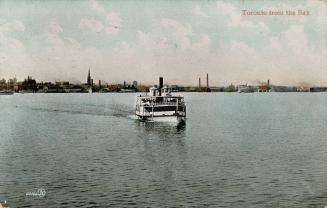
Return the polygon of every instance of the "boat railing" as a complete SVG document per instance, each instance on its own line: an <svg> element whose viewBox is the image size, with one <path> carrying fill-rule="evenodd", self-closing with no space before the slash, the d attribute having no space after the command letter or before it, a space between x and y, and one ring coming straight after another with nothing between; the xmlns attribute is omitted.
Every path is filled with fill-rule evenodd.
<svg viewBox="0 0 327 208"><path fill-rule="evenodd" d="M185 103L181 101L178 101L178 105L176 102L145 102L141 104L144 106L150 106L165 105L170 105L172 106L181 105Z"/></svg>

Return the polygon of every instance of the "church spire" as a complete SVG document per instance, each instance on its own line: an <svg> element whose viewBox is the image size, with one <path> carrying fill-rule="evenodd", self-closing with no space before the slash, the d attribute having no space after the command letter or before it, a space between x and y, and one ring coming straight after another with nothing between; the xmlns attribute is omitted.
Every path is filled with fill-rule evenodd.
<svg viewBox="0 0 327 208"><path fill-rule="evenodd" d="M90 87L91 85L91 78L90 71L90 67L89 67L87 79L87 83Z"/></svg>

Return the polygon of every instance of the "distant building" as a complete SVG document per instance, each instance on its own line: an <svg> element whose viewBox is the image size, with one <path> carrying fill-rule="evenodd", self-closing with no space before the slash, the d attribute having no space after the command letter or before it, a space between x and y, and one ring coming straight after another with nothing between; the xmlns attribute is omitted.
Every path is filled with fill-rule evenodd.
<svg viewBox="0 0 327 208"><path fill-rule="evenodd" d="M170 85L169 87L171 88L172 92L181 92L185 90L184 87L176 85Z"/></svg>
<svg viewBox="0 0 327 208"><path fill-rule="evenodd" d="M0 80L0 90L7 90L7 83L5 79L4 78Z"/></svg>
<svg viewBox="0 0 327 208"><path fill-rule="evenodd" d="M231 84L228 86L223 88L222 91L227 92L236 92L237 90L237 88L232 84ZM216 89L213 91L218 91L219 89L220 88Z"/></svg>
<svg viewBox="0 0 327 208"><path fill-rule="evenodd" d="M258 87L258 92L269 92L270 90L270 79L269 81L268 79L267 84L263 84Z"/></svg>
<svg viewBox="0 0 327 208"><path fill-rule="evenodd" d="M201 77L198 78L198 86L196 90L193 90L192 87L190 89L189 87L184 89L187 91L191 91L204 92L209 92L211 91L209 85L209 76L207 72L206 77L206 86L204 87L202 87L201 82Z"/></svg>
<svg viewBox="0 0 327 208"><path fill-rule="evenodd" d="M199 92L200 89L198 87L194 87L186 86L187 87L183 87L183 91L188 92Z"/></svg>
<svg viewBox="0 0 327 208"><path fill-rule="evenodd" d="M49 93L61 93L65 92L63 86L61 86L54 84L50 84L52 85L49 85L44 88L44 92Z"/></svg>
<svg viewBox="0 0 327 208"><path fill-rule="evenodd" d="M8 90L18 91L17 81L16 76L15 78L9 79L7 83Z"/></svg>
<svg viewBox="0 0 327 208"><path fill-rule="evenodd" d="M297 88L297 92L310 92L310 87L308 86L298 86Z"/></svg>
<svg viewBox="0 0 327 208"><path fill-rule="evenodd" d="M22 90L28 92L36 92L37 90L37 84L35 79L32 79L32 77L28 76L27 79L25 79L22 83Z"/></svg>
<svg viewBox="0 0 327 208"><path fill-rule="evenodd" d="M92 86L92 79L90 73L90 69L89 67L87 79L87 84L88 86Z"/></svg>
<svg viewBox="0 0 327 208"><path fill-rule="evenodd" d="M84 91L83 87L75 85L74 85L69 88L65 88L64 91L66 93L79 93L84 92Z"/></svg>
<svg viewBox="0 0 327 208"><path fill-rule="evenodd" d="M297 92L297 87L293 86L271 86L270 92Z"/></svg>
<svg viewBox="0 0 327 208"><path fill-rule="evenodd" d="M68 86L71 84L67 81L56 81L55 84L59 86Z"/></svg>
<svg viewBox="0 0 327 208"><path fill-rule="evenodd" d="M121 90L120 88L120 92L127 93L137 92L137 89L133 88L122 88Z"/></svg>
<svg viewBox="0 0 327 208"><path fill-rule="evenodd" d="M120 86L122 85L116 84L111 84L113 85L108 85L107 87L109 92L119 92L122 87Z"/></svg>
<svg viewBox="0 0 327 208"><path fill-rule="evenodd" d="M245 84L247 85L240 85L236 88L238 88L238 92L241 93L249 93L258 92L258 88L260 87L256 86L249 85Z"/></svg>
<svg viewBox="0 0 327 208"><path fill-rule="evenodd" d="M210 87L212 93L213 92L224 92L226 88L227 89L229 87L224 88L226 87Z"/></svg>
<svg viewBox="0 0 327 208"><path fill-rule="evenodd" d="M310 90L310 92L327 92L327 87L311 87Z"/></svg>

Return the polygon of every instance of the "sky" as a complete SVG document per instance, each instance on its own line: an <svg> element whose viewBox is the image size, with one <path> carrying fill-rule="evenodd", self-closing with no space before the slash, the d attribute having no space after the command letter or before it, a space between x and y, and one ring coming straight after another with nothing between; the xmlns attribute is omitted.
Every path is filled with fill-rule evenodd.
<svg viewBox="0 0 327 208"><path fill-rule="evenodd" d="M74 0L69 1L57 0L0 0L0 78L11 78L16 75L19 81L30 75L38 81L57 81L61 80L85 83L89 66L94 80L102 80L108 83L121 83L125 80L129 82L135 80L143 84L152 84L157 82L159 76L163 76L166 84L197 85L199 76L204 81L207 73L209 73L210 86L264 82L269 79L272 84L287 85L309 84L327 86L327 0L232 0L228 1L198 0L159 0L155 1L147 0L107 0ZM242 10L255 12L262 11L308 11L309 15L243 15Z"/></svg>

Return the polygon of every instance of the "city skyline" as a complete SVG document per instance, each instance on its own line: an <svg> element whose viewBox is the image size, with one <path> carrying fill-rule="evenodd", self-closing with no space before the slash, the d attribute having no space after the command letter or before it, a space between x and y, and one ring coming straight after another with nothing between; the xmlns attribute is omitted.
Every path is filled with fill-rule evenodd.
<svg viewBox="0 0 327 208"><path fill-rule="evenodd" d="M137 81L146 84L156 83L157 77L163 76L168 83L175 84L196 86L199 78L205 79L206 72L210 74L210 85L220 86L232 83L253 83L271 80L276 84L298 85L304 83L315 85L327 85L327 29L327 1L309 0L295 1L265 1L260 3L251 1L158 1L154 2L148 1L65 1L5 1L0 2L0 77L13 78L16 74L19 81L30 75L38 80L47 81L66 80L72 82L85 82L85 75L90 66L94 80L103 80L109 83L120 83L124 80ZM254 11L270 10L274 11L299 10L310 12L307 16L293 16L281 15L275 16L243 15L241 10Z"/></svg>
<svg viewBox="0 0 327 208"><path fill-rule="evenodd" d="M87 72L87 77L83 80L72 82L68 80L57 80L51 81L37 80L34 76L28 75L24 78L20 80L15 76L7 78L0 77L0 82L5 83L21 83L27 80L34 80L38 83L42 84L43 83L52 83L50 84L64 83L76 85L96 86L96 85L100 86L101 84L106 85L119 85L123 86L127 85L134 86L138 85L145 86L149 87L159 85L156 81L148 84L140 82L137 80L121 80L117 82L109 82L105 80L101 79L97 80L94 80L90 68ZM224 85L209 85L210 81L209 74L207 73L202 77L198 77L198 81L188 85L181 85L177 83L167 82L165 80L164 84L168 86L194 87L199 88L221 87L240 86L264 86L270 83L271 79L265 80L256 80L252 82L228 83ZM327 85L311 85L310 83L302 82L296 85L286 84L282 85L276 84L270 84L273 86L280 86L301 87L323 87L327 86ZM201 78L206 82L203 84L201 84Z"/></svg>

